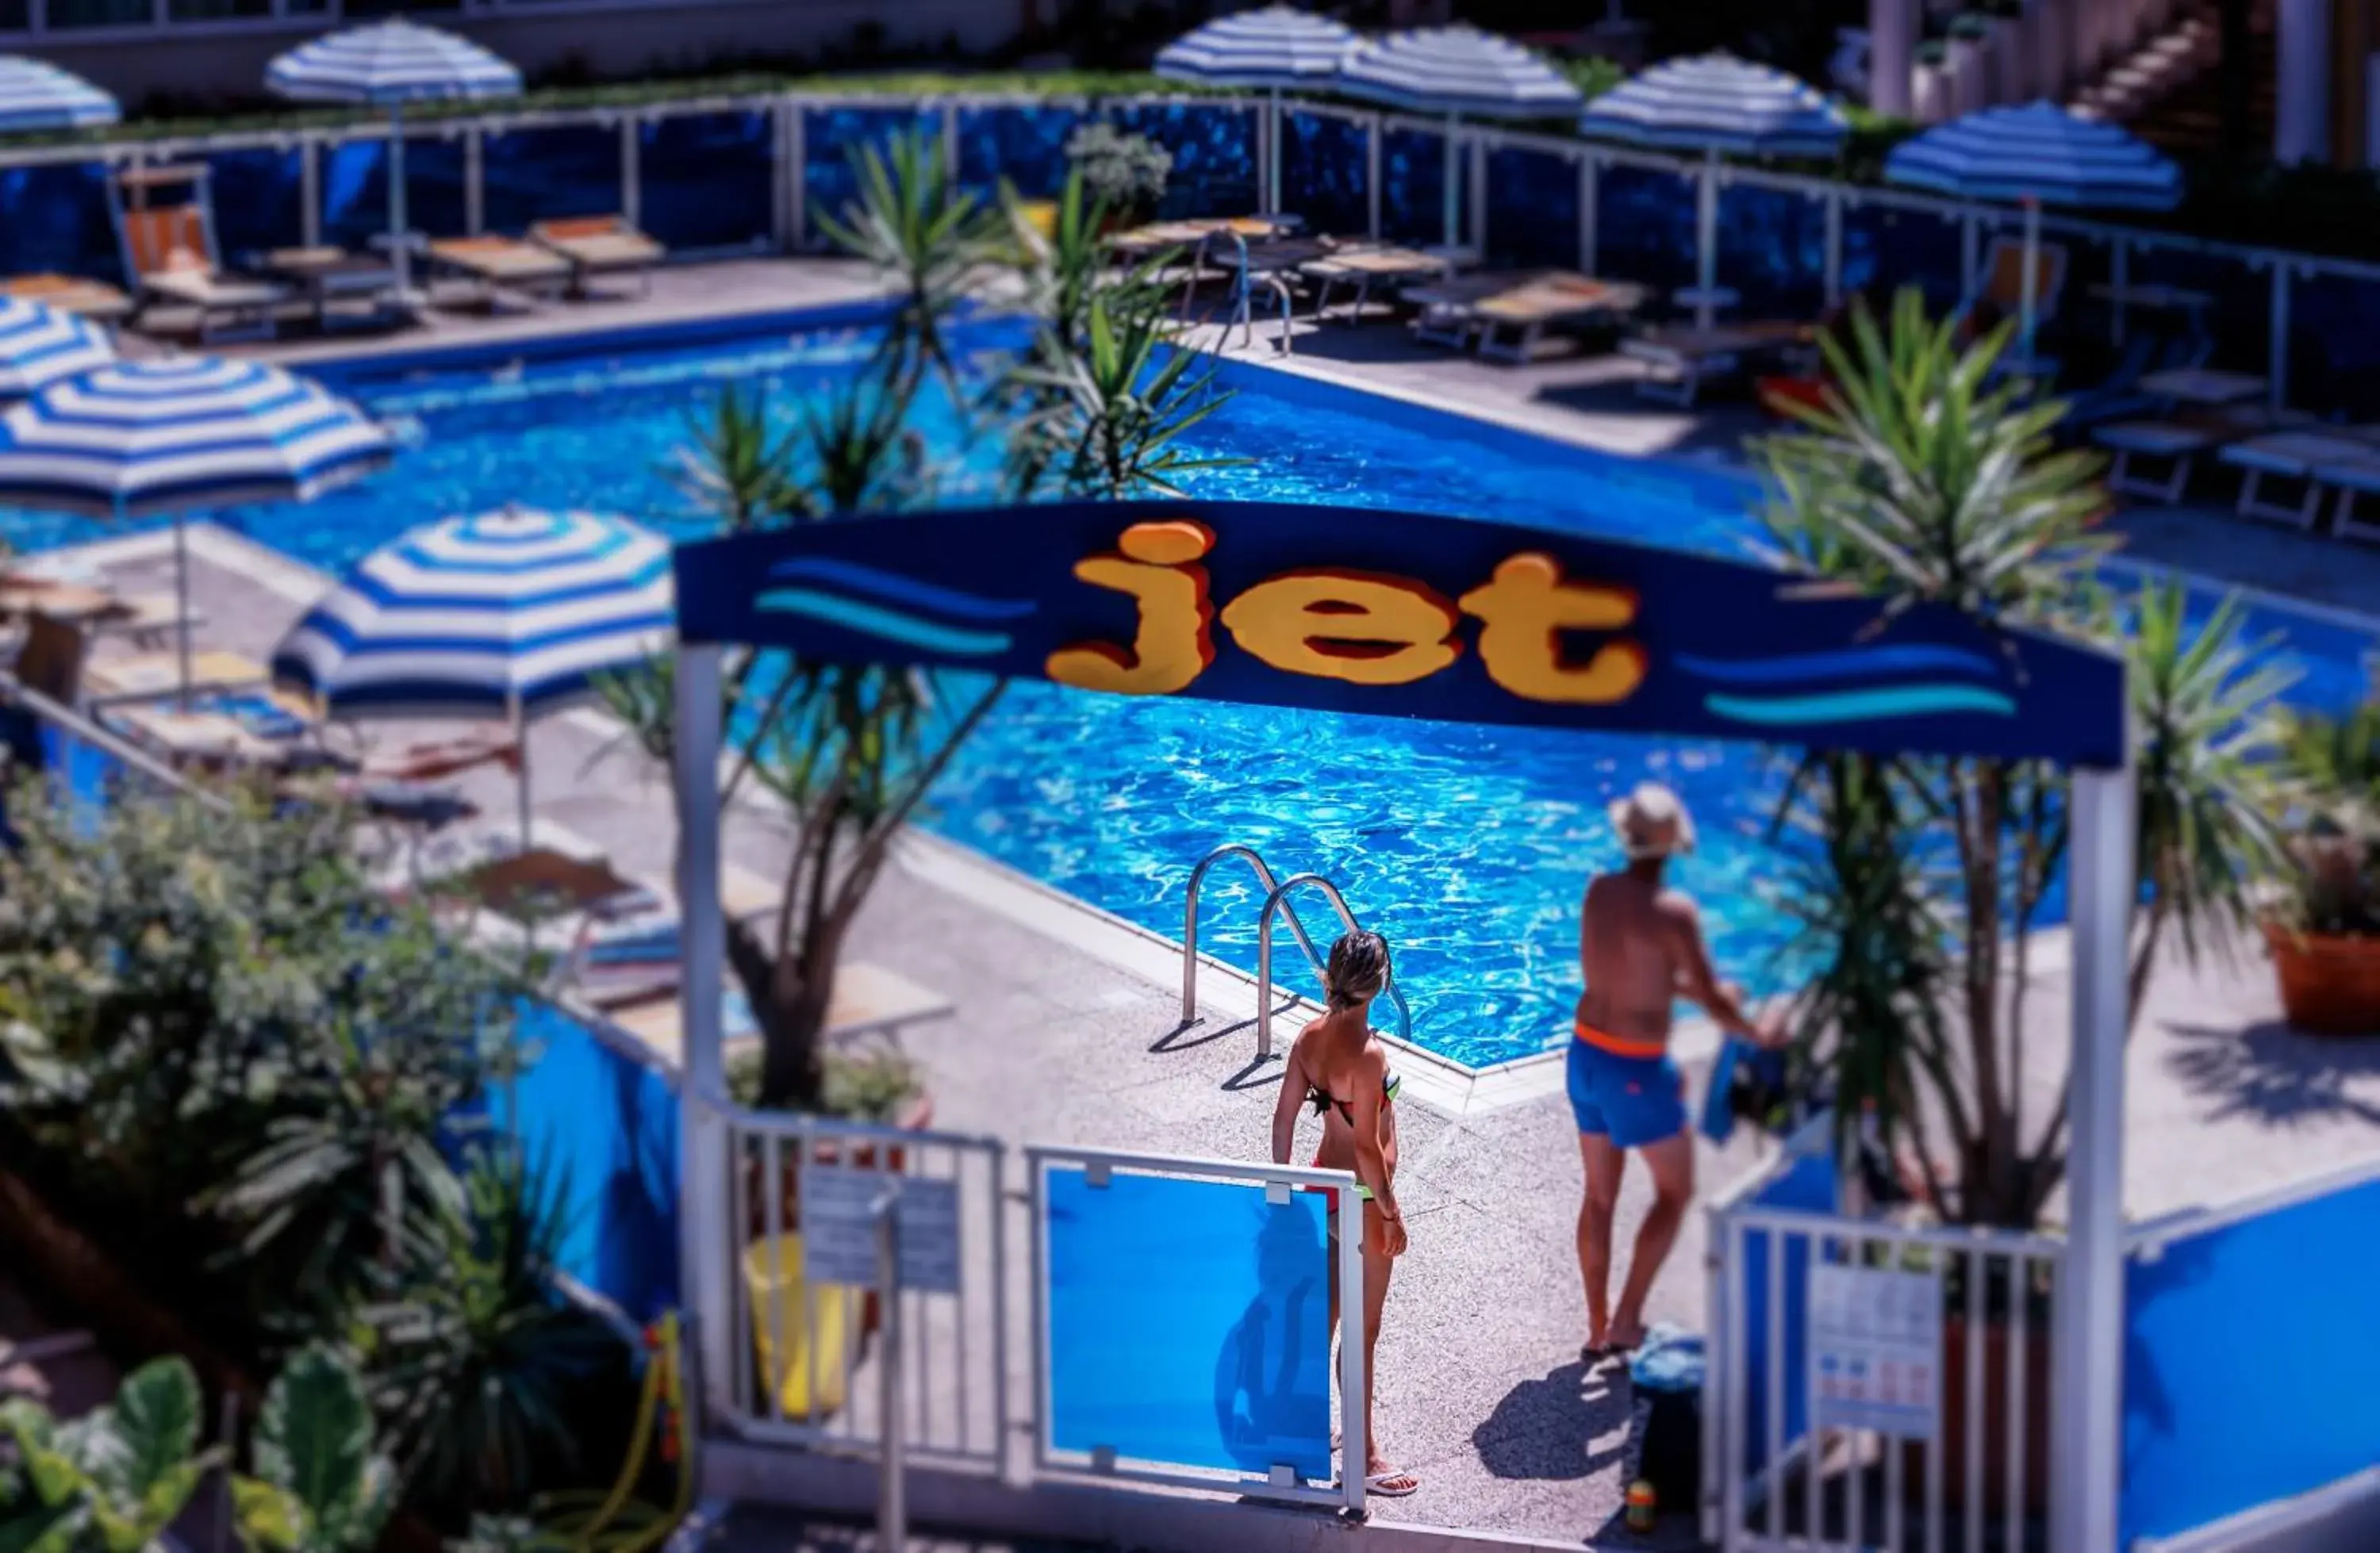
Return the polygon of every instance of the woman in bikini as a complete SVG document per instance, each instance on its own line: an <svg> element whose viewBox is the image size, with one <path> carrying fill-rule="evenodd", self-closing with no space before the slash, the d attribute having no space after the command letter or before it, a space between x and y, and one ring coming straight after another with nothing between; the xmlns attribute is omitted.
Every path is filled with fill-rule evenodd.
<svg viewBox="0 0 2380 1553"><path fill-rule="evenodd" d="M1315 1168L1354 1171L1365 1204L1362 1247L1365 1309L1365 1398L1367 1490L1387 1498L1407 1497L1418 1488L1417 1479L1391 1464L1381 1451L1373 1414L1375 1360L1392 1259L1406 1250L1406 1233L1393 1188L1398 1144L1393 1104L1399 1084L1367 1020L1370 1003L1388 983L1390 968L1387 942L1376 933L1355 929L1342 937L1331 949L1326 972L1328 1012L1301 1031L1290 1050L1272 1123L1273 1162L1287 1165L1292 1159L1298 1112L1309 1101L1324 1122ZM1334 1331L1339 1324L1339 1292L1334 1257L1330 1308Z"/></svg>

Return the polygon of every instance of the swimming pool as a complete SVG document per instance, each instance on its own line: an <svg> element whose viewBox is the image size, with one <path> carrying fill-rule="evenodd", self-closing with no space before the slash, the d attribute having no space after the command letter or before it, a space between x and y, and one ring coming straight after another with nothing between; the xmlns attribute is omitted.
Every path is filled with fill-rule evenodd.
<svg viewBox="0 0 2380 1553"><path fill-rule="evenodd" d="M1587 870L1611 860L1603 806L1642 779L1667 781L1693 806L1705 843L1678 876L1702 901L1722 969L1757 987L1768 979L1790 927L1763 899L1778 858L1758 838L1770 788L1761 752L1745 746L1463 726L1096 696L1034 683L1016 686L934 792L928 825L1147 928L1178 935L1186 874L1198 857L1225 841L1254 843L1281 873L1314 869L1340 882L1358 915L1390 937L1422 1045L1474 1067L1529 1055L1562 1037L1576 988L1576 905ZM316 565L334 569L417 522L513 502L625 513L687 536L703 528L668 472L691 413L722 384L764 383L789 395L816 391L856 362L868 345L856 324L674 347L351 375L346 385L414 434L389 474L306 508L235 509L223 521ZM1719 468L1601 455L1257 367L1227 370L1237 396L1198 431L1197 449L1248 460L1194 479L1196 493L1460 513L1735 555L1750 535L1747 484ZM2278 634L2306 672L2298 698L2337 707L2358 695L2371 637L2328 618L2261 610L2252 629ZM1233 869L1211 880L1203 944L1237 964L1254 965L1254 881ZM82 520L5 514L0 534L25 549L73 542L99 531Z"/></svg>

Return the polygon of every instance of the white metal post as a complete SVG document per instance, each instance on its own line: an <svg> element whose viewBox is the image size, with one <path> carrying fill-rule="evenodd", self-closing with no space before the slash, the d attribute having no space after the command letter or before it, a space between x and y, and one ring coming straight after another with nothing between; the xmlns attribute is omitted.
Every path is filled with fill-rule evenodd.
<svg viewBox="0 0 2380 1553"><path fill-rule="evenodd" d="M1340 1225L1339 1254L1342 1424L1341 1475L1345 1509L1350 1515L1362 1516L1366 1510L1366 1469L1371 1457L1365 1401L1366 1377L1365 1346L1366 1311L1362 1251L1366 1227L1365 1202L1353 1185L1337 1189Z"/></svg>
<svg viewBox="0 0 2380 1553"><path fill-rule="evenodd" d="M726 1414L735 1363L730 1298L735 1243L742 1237L727 1215L729 1161L722 1057L722 1007L725 951L721 893L719 767L722 737L721 648L680 643L675 654L673 772L678 821L677 887L681 929L681 1016L683 1064L680 1079L681 1175L681 1305L694 1316L702 1406Z"/></svg>
<svg viewBox="0 0 2380 1553"><path fill-rule="evenodd" d="M1382 200L1381 194L1381 140L1383 131L1381 115L1370 115L1367 121L1366 146L1366 183L1367 204L1367 237L1377 242L1381 235Z"/></svg>
<svg viewBox="0 0 2380 1553"><path fill-rule="evenodd" d="M301 243L308 248L321 245L321 225L320 162L324 144L314 135L306 135L299 141L301 212Z"/></svg>
<svg viewBox="0 0 2380 1553"><path fill-rule="evenodd" d="M1260 195L1263 210L1269 213L1279 213L1285 209L1281 188L1281 147L1282 103L1281 91L1276 87L1269 92L1266 110L1259 117L1259 131L1263 140L1264 165L1266 170L1265 184Z"/></svg>
<svg viewBox="0 0 2380 1553"><path fill-rule="evenodd" d="M1471 183L1469 193L1470 226L1468 246L1484 260L1488 251L1488 174L1490 145L1486 131L1475 132L1470 148Z"/></svg>
<svg viewBox="0 0 2380 1553"><path fill-rule="evenodd" d="M390 136L388 163L390 241L392 246L392 263L399 297L411 297L411 248L407 210L407 183L402 103L392 105L390 115Z"/></svg>
<svg viewBox="0 0 2380 1553"><path fill-rule="evenodd" d="M1583 274L1596 274L1599 237L1597 229L1598 164L1592 155L1582 153L1579 158L1578 173L1579 230L1579 270Z"/></svg>
<svg viewBox="0 0 2380 1553"><path fill-rule="evenodd" d="M484 229L484 141L487 131L484 126L475 124L464 131L465 167L466 236L479 237Z"/></svg>
<svg viewBox="0 0 2380 1553"><path fill-rule="evenodd" d="M641 136L646 115L640 112L631 111L622 120L620 151L621 208L624 222L631 228L641 229Z"/></svg>
<svg viewBox="0 0 2380 1553"><path fill-rule="evenodd" d="M2288 378L2289 367L2290 263L2285 256L2276 255L2273 261L2269 325L2268 367L2270 410L2277 416L2285 408L2288 398Z"/></svg>
<svg viewBox="0 0 2380 1553"><path fill-rule="evenodd" d="M2056 1303L2050 1553L2112 1553L2117 1545L2121 1453L2125 1255L2123 1139L2130 930L2137 893L2135 778L2130 760L2119 770L2076 771L2071 787L2072 1030L2068 1238Z"/></svg>
<svg viewBox="0 0 2380 1553"><path fill-rule="evenodd" d="M788 251L800 252L807 247L806 111L799 100L787 101L786 162L783 176L788 202L788 238L785 246Z"/></svg>
<svg viewBox="0 0 2380 1553"><path fill-rule="evenodd" d="M1695 322L1697 329L1709 330L1713 325L1716 312L1719 163L1716 147L1706 151L1697 187L1697 268Z"/></svg>
<svg viewBox="0 0 2380 1553"><path fill-rule="evenodd" d="M902 1292L898 1244L900 1185L898 1176L888 1176L874 1207L877 1241L879 1300L882 1311L878 1336L880 1477L877 1547L884 1553L905 1553L907 1524L905 1499L905 1445L902 1404L904 1367Z"/></svg>
<svg viewBox="0 0 2380 1553"><path fill-rule="evenodd" d="M1845 195L1840 185L1830 185L1823 195L1824 215L1823 261L1824 269L1824 301L1830 309L1841 302Z"/></svg>

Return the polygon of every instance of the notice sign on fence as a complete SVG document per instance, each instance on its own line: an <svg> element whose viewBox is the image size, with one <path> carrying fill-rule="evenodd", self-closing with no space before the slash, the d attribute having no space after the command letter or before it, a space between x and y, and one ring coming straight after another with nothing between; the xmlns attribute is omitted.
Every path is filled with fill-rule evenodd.
<svg viewBox="0 0 2380 1553"><path fill-rule="evenodd" d="M1864 1429L1903 1439L1931 1439L1938 1426L1943 1292L1937 1275L1820 1264L1810 1268L1808 1322L1811 1409L1815 1426Z"/></svg>
<svg viewBox="0 0 2380 1553"><path fill-rule="evenodd" d="M897 1247L901 1286L926 1292L954 1294L960 1292L959 1206L956 1182L889 1175L879 1171L810 1164L800 1171L801 1219L805 1279L810 1282L872 1288L880 1283L876 1209L888 1186L897 1184Z"/></svg>

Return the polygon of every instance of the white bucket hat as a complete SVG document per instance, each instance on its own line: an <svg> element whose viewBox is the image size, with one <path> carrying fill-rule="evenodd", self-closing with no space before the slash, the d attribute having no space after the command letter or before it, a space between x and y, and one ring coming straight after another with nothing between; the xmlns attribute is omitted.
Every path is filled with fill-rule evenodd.
<svg viewBox="0 0 2380 1553"><path fill-rule="evenodd" d="M1682 800L1668 787L1653 783L1641 783L1626 797L1612 801L1608 811L1630 860L1648 860L1693 851L1696 837L1693 820Z"/></svg>

